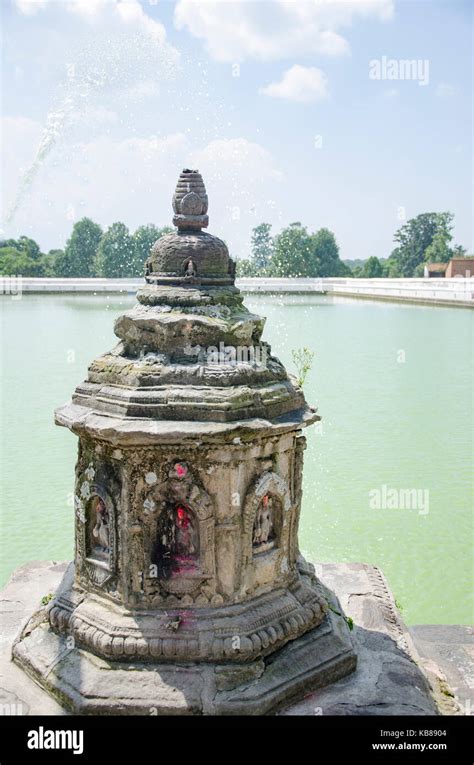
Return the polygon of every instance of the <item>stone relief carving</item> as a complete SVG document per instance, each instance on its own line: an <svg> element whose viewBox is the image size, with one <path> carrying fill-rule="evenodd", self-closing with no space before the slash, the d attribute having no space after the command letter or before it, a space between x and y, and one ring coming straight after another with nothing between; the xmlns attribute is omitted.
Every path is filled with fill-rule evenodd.
<svg viewBox="0 0 474 765"><path fill-rule="evenodd" d="M272 548L275 544L277 540L277 531L279 523L279 514L281 511L281 506L278 499L269 494L265 494L260 501L258 505L253 528L252 540L254 552L262 552Z"/></svg>
<svg viewBox="0 0 474 765"><path fill-rule="evenodd" d="M96 557L99 559L108 561L108 557L110 552L109 525L109 514L105 504L100 496L93 496L90 502L91 506L89 514L91 528L90 551L89 550L90 557Z"/></svg>
<svg viewBox="0 0 474 765"><path fill-rule="evenodd" d="M258 477L249 491L245 500L243 518L243 568L253 561L254 557L276 548L280 548L285 559L288 554L289 523L287 521L291 504L290 492L287 483L277 474L271 471L267 471Z"/></svg>

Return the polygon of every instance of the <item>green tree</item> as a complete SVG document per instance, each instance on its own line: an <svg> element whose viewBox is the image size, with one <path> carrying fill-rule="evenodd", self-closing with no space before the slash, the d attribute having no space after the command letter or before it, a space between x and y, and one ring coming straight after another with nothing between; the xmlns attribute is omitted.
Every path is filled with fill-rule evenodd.
<svg viewBox="0 0 474 765"><path fill-rule="evenodd" d="M144 266L145 262L150 255L150 251L154 243L165 234L172 232L173 229L167 226L159 228L153 224L146 224L137 228L133 235L133 242L134 248L133 259L130 273L126 275L137 277L142 276L144 272Z"/></svg>
<svg viewBox="0 0 474 765"><path fill-rule="evenodd" d="M58 262L61 262L64 257L64 251L61 249L52 249L47 253L42 256L41 260L43 267L44 276L49 277L53 277L59 275Z"/></svg>
<svg viewBox="0 0 474 765"><path fill-rule="evenodd" d="M318 264L318 272L313 275L323 277L351 276L351 270L340 260L339 253L339 249L334 234L326 228L322 228L310 236L310 240L313 248L313 262Z"/></svg>
<svg viewBox="0 0 474 765"><path fill-rule="evenodd" d="M394 240L398 245L390 255L389 276L412 277L419 264L436 257L437 261L445 262L450 259L452 253L449 244L452 239L452 228L453 214L448 212L441 213L424 213L410 220L395 233Z"/></svg>
<svg viewBox="0 0 474 765"><path fill-rule="evenodd" d="M0 273L3 275L20 275L34 277L40 277L46 275L45 268L45 260L46 256L42 254L39 246L36 241L26 236L22 236L17 239L9 239L2 242L0 249Z"/></svg>
<svg viewBox="0 0 474 765"><path fill-rule="evenodd" d="M458 244L459 245L455 245L452 249L452 257L457 258L462 258L466 257L467 253L467 249L463 246Z"/></svg>
<svg viewBox="0 0 474 765"><path fill-rule="evenodd" d="M38 260L42 254L39 245L34 240L30 238L25 236L21 236L17 241L17 245L19 249L25 252L28 256L34 260Z"/></svg>
<svg viewBox="0 0 474 765"><path fill-rule="evenodd" d="M294 222L280 232L274 239L274 249L271 264L271 275L283 277L309 277L318 276L319 263L314 253L314 247L306 228L298 222Z"/></svg>
<svg viewBox="0 0 474 765"><path fill-rule="evenodd" d="M117 278L129 276L133 270L135 258L134 245L133 239L129 232L128 228L122 222L114 222L102 236L98 245L95 266L97 273L102 276L109 278Z"/></svg>
<svg viewBox="0 0 474 765"><path fill-rule="evenodd" d="M5 275L21 275L27 277L40 277L45 275L43 265L40 258L34 259L27 254L26 250L22 250L12 246L5 246L0 248L0 274Z"/></svg>
<svg viewBox="0 0 474 765"><path fill-rule="evenodd" d="M63 256L58 256L55 263L58 276L71 277L91 277L96 275L95 268L95 261L97 250L102 234L102 230L100 226L87 217L85 217L75 223L70 237L67 242Z"/></svg>
<svg viewBox="0 0 474 765"><path fill-rule="evenodd" d="M452 251L449 246L449 242L452 237L446 230L440 230L435 235L430 245L426 249L424 255L424 262L445 262L449 261L452 255Z"/></svg>
<svg viewBox="0 0 474 765"><path fill-rule="evenodd" d="M364 264L360 272L360 277L365 278L379 278L384 276L384 270L382 265L379 260L376 256L371 256Z"/></svg>
<svg viewBox="0 0 474 765"><path fill-rule="evenodd" d="M264 275L269 269L271 262L273 251L273 241L270 233L271 229L271 225L267 223L261 223L252 230L251 245L251 260L256 271Z"/></svg>
<svg viewBox="0 0 474 765"><path fill-rule="evenodd" d="M236 277L254 277L260 275L257 270L253 261L249 259L236 259Z"/></svg>

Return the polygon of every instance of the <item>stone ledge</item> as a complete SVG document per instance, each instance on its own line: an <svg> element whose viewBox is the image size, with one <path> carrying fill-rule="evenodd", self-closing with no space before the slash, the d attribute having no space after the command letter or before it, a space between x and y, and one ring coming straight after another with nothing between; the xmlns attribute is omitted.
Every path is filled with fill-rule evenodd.
<svg viewBox="0 0 474 765"><path fill-rule="evenodd" d="M436 704L435 672L430 672L431 688L410 634L400 617L385 579L379 570L366 564L316 564L316 575L337 595L346 614L354 620L353 638L358 656L358 667L355 673L325 688L312 692L302 700L285 708L280 714L303 715L404 715L455 714L460 712L454 703ZM0 703L7 714L9 704L13 713L46 715L68 713L11 661L11 649L14 639L39 605L42 597L56 590L68 564L51 562L35 562L25 565L16 571L0 595L0 607L2 611L2 637L0 645ZM304 677L301 688L304 694Z"/></svg>
<svg viewBox="0 0 474 765"><path fill-rule="evenodd" d="M410 628L410 633L413 639L424 669L429 676L433 673L436 675L439 692L439 704L443 709L457 702L462 714L474 716L474 644L473 627L466 625L417 625Z"/></svg>
<svg viewBox="0 0 474 765"><path fill-rule="evenodd" d="M351 563L315 563L316 574L339 598L344 613L354 621L353 640L358 659L358 667L356 673L330 686L310 694L306 698L286 709L282 714L299 715L388 715L393 716L447 714L458 714L458 707L452 703L448 705L441 702L437 684L439 672L426 673L409 632L400 615L386 579L380 569L367 564Z"/></svg>

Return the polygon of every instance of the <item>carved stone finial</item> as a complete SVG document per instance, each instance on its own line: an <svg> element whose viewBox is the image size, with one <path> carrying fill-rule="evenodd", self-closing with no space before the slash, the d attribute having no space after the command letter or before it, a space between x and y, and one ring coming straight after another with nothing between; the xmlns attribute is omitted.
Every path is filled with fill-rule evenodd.
<svg viewBox="0 0 474 765"><path fill-rule="evenodd" d="M207 215L208 203L208 199L204 183L200 174L197 170L183 169L180 175L172 201L173 209L175 214L173 218L173 223L180 230L186 231L193 230L199 230L208 226L209 220Z"/></svg>
<svg viewBox="0 0 474 765"><path fill-rule="evenodd" d="M208 199L204 183L198 170L184 169L180 175L172 201L174 213L173 222L178 230L160 237L153 245L145 265L145 277L148 284L158 285L233 286L235 276L235 266L230 256L225 242L203 230L208 224Z"/></svg>

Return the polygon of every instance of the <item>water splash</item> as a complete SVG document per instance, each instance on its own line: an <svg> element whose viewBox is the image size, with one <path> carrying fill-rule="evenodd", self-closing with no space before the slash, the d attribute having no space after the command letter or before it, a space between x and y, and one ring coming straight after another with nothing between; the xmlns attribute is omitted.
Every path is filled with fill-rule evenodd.
<svg viewBox="0 0 474 765"><path fill-rule="evenodd" d="M124 99L128 88L150 76L150 70L157 82L175 78L180 69L179 54L165 41L153 35L146 29L137 32L95 35L93 41L82 47L75 57L78 63L69 66L55 106L49 111L33 161L23 174L14 200L5 218L6 225L13 221L37 175L54 148L64 137L69 128L81 119L85 111L92 105L95 98L106 91L121 93ZM146 96L145 88L142 97Z"/></svg>
<svg viewBox="0 0 474 765"><path fill-rule="evenodd" d="M48 114L43 132L33 161L29 167L24 173L21 179L18 191L11 207L6 216L6 224L12 222L23 200L39 170L57 142L63 134L66 126L71 120L76 109L76 99L68 95L57 109L53 110Z"/></svg>

